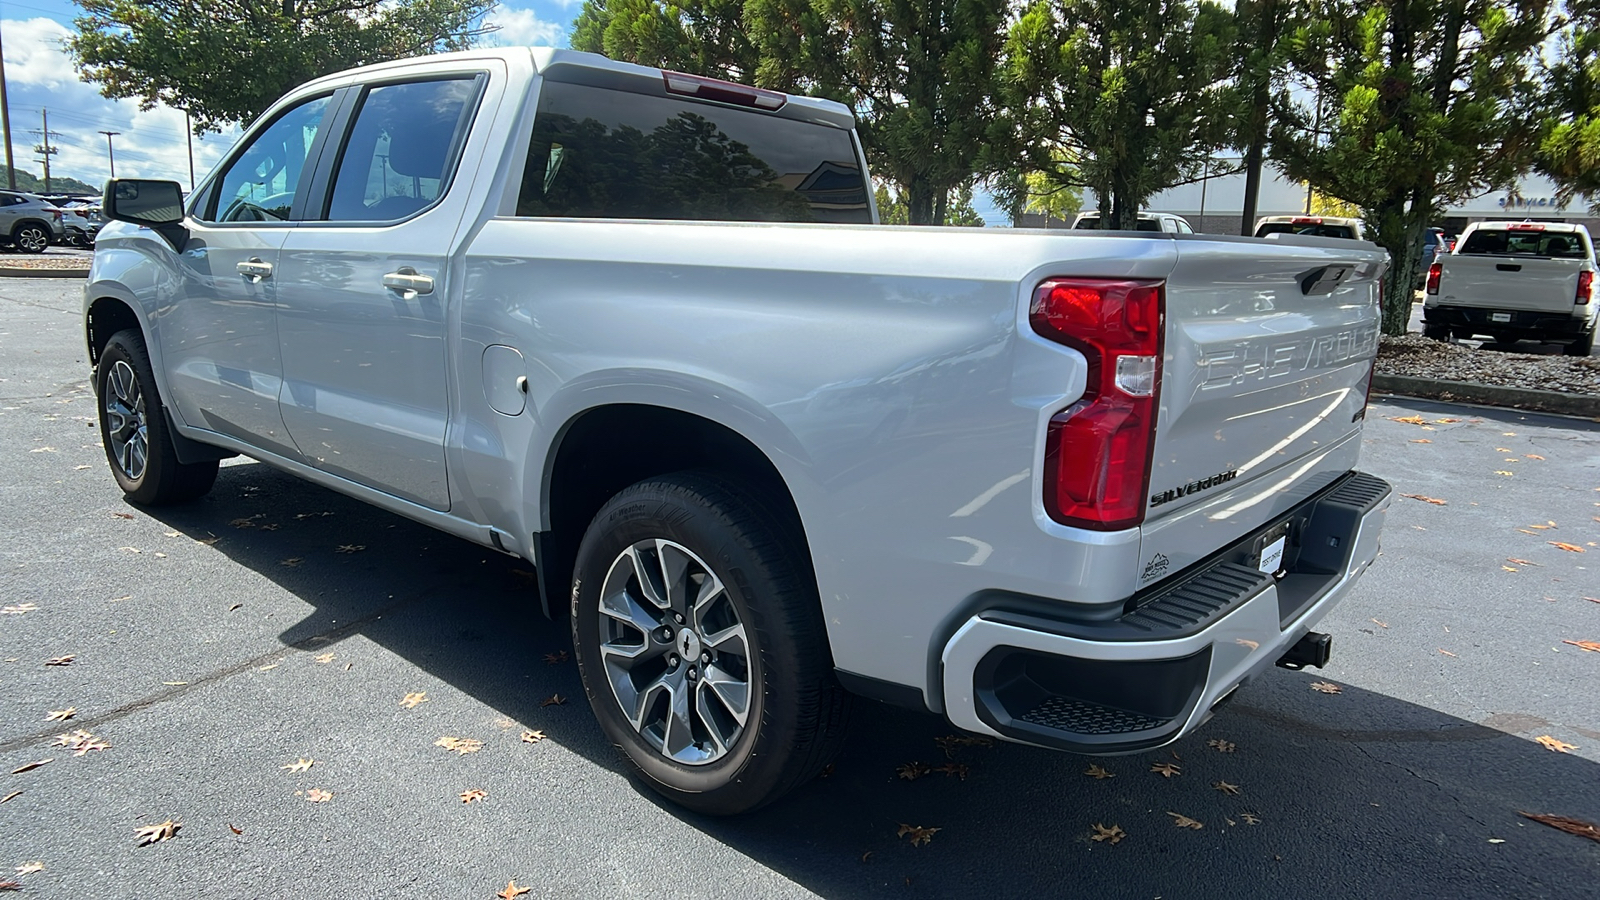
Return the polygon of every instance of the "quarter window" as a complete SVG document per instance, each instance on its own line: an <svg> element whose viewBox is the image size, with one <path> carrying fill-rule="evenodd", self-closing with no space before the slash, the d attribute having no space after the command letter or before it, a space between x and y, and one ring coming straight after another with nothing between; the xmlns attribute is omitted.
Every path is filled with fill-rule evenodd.
<svg viewBox="0 0 1600 900"><path fill-rule="evenodd" d="M279 115L271 124L252 139L219 178L215 206L204 219L219 222L277 222L289 220L291 207L306 166L308 154L322 125L330 97L323 96L302 103Z"/></svg>
<svg viewBox="0 0 1600 900"><path fill-rule="evenodd" d="M465 136L477 95L476 77L375 86L366 93L339 163L327 209L327 219L339 221L389 221L407 217L433 204L444 192Z"/></svg>

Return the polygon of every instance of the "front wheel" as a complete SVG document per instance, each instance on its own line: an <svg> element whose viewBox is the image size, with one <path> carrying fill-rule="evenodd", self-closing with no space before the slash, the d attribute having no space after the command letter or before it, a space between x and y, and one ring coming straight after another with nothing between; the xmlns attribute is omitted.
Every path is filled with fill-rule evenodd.
<svg viewBox="0 0 1600 900"><path fill-rule="evenodd" d="M217 460L185 465L179 462L163 411L147 350L140 332L130 329L113 334L101 354L96 372L96 385L102 441L115 479L129 501L156 506L177 503L197 498L210 490L218 472Z"/></svg>
<svg viewBox="0 0 1600 900"><path fill-rule="evenodd" d="M837 750L850 702L834 676L821 609L799 531L760 492L712 473L688 472L648 479L622 491L600 510L581 542L576 563L571 622L578 663L589 701L603 730L651 787L681 805L709 814L734 814L761 807L817 774Z"/></svg>
<svg viewBox="0 0 1600 900"><path fill-rule="evenodd" d="M50 235L42 226L26 221L12 232L12 241L23 252L33 254L43 253L48 247L50 240Z"/></svg>

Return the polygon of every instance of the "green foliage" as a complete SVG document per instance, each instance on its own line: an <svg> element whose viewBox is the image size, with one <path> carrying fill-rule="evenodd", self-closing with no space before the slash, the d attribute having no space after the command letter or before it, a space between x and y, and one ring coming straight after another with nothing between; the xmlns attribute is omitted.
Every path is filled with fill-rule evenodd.
<svg viewBox="0 0 1600 900"><path fill-rule="evenodd" d="M952 191L946 198L946 212L944 225L955 226L982 227L986 224L972 204L973 187L970 183ZM909 209L904 192L892 190L887 184L879 184L875 191L875 199L878 210L879 220L882 224L899 225L911 225Z"/></svg>
<svg viewBox="0 0 1600 900"><path fill-rule="evenodd" d="M1537 142L1535 63L1537 49L1551 31L1551 0L1311 0L1287 37L1288 67L1276 88L1270 154L1292 179L1311 182L1321 192L1361 207L1371 238L1390 252L1392 268L1384 296L1383 330L1391 335L1405 332L1413 301L1411 274L1419 268L1424 231L1442 208L1509 184L1530 165Z"/></svg>
<svg viewBox="0 0 1600 900"><path fill-rule="evenodd" d="M669 6L654 0L587 0L574 23L571 44L573 48L639 64L753 84L760 59L750 39L743 17L743 3L738 0L682 0Z"/></svg>
<svg viewBox="0 0 1600 900"><path fill-rule="evenodd" d="M52 175L48 193L45 189L43 179L20 168L15 168L13 172L17 191L34 193L101 194L102 188L75 179ZM6 186L0 183L0 189Z"/></svg>
<svg viewBox="0 0 1600 900"><path fill-rule="evenodd" d="M250 121L291 88L322 75L359 65L468 47L491 30L482 21L496 0L282 0L270 3L248 0L77 0L83 13L73 21L79 32L66 43L81 74L110 98L137 98L145 110L159 103L190 111L197 132Z"/></svg>
<svg viewBox="0 0 1600 900"><path fill-rule="evenodd" d="M1024 10L1009 32L1003 81L1007 114L996 131L996 142L1021 159L1022 174L1043 173L1043 196L1053 196L1063 187L1088 187L1096 192L1103 217L1130 229L1142 204L1159 190L1196 179L1212 153L1230 137L1235 93L1228 80L1235 66L1232 15L1211 0L1038 0Z"/></svg>
<svg viewBox="0 0 1600 900"><path fill-rule="evenodd" d="M1595 213L1600 213L1600 3L1583 10L1577 0L1568 0L1574 22L1562 34L1559 42L1560 54L1548 71L1547 84L1554 111L1547 116L1535 166L1557 183L1561 200L1570 201L1575 195L1585 195Z"/></svg>

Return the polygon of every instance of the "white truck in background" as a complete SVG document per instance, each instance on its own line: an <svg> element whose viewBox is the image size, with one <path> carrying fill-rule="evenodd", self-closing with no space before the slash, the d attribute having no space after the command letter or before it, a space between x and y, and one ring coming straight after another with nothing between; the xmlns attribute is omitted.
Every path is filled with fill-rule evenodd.
<svg viewBox="0 0 1600 900"><path fill-rule="evenodd" d="M1500 221L1471 224L1452 253L1443 256L1431 266L1427 277L1423 335L1440 340L1484 335L1501 342L1529 339L1564 344L1567 355L1590 356L1596 328L1594 285L1597 266L1593 241L1585 226L1572 224Z"/></svg>

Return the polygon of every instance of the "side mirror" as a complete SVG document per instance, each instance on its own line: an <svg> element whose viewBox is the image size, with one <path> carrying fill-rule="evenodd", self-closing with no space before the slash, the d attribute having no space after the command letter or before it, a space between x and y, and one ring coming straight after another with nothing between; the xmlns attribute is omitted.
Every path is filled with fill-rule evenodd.
<svg viewBox="0 0 1600 900"><path fill-rule="evenodd" d="M179 252L189 235L181 224L184 217L182 192L178 183L171 181L136 179L112 179L106 183L102 200L102 212L106 219L126 222L155 229Z"/></svg>

